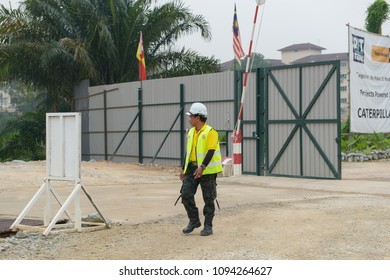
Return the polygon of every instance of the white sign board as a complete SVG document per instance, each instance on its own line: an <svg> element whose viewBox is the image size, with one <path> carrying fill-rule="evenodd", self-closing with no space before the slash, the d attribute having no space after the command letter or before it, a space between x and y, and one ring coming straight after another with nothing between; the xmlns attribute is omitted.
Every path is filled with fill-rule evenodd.
<svg viewBox="0 0 390 280"><path fill-rule="evenodd" d="M65 227L60 225L59 230L72 230L81 231L83 223L92 226L96 229L101 228L110 228L108 221L103 216L81 182L80 174L81 156L81 113L46 113L46 176L45 181L9 229L27 229L36 228L40 230L44 229L43 234L48 235L52 229L57 227L57 223L64 213L68 216L70 222L66 223ZM30 210L43 194L46 194L44 213L44 228L35 226L21 225L22 221ZM87 197L104 222L89 223L83 222L81 217L80 196L80 192L84 192ZM63 181L73 181L75 186L73 190L65 201L61 200L51 183L52 180ZM51 217L51 210L50 193L54 196L61 207L52 219ZM75 217L72 216L68 208L73 201L75 205ZM70 229L66 229L66 227L71 227Z"/></svg>
<svg viewBox="0 0 390 280"><path fill-rule="evenodd" d="M80 179L81 147L81 113L46 113L46 160L47 176L49 179L60 180L67 180L76 181Z"/></svg>
<svg viewBox="0 0 390 280"><path fill-rule="evenodd" d="M386 133L390 132L390 38L376 34L349 27L349 53L350 75L350 102L351 132L368 133Z"/></svg>

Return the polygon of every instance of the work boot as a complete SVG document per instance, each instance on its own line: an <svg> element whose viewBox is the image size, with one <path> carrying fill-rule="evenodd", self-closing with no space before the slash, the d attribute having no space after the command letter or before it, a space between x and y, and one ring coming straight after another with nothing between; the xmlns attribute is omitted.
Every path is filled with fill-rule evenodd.
<svg viewBox="0 0 390 280"><path fill-rule="evenodd" d="M190 233L196 228L197 228L201 226L201 224L199 220L197 221L191 222L190 220L189 224L182 230L184 234L188 234Z"/></svg>
<svg viewBox="0 0 390 280"><path fill-rule="evenodd" d="M208 236L213 234L212 226L210 225L208 225L206 224L203 229L200 233L201 236Z"/></svg>

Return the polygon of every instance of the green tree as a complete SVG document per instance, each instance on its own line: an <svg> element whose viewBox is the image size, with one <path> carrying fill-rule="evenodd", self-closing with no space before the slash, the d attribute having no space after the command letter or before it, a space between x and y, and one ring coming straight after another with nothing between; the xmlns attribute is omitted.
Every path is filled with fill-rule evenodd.
<svg viewBox="0 0 390 280"><path fill-rule="evenodd" d="M367 16L366 17L365 23L365 27L367 31L379 34L382 34L382 25L389 17L389 4L384 0L377 0L369 6L366 12Z"/></svg>
<svg viewBox="0 0 390 280"><path fill-rule="evenodd" d="M71 101L73 97L73 87L78 81L84 77L83 70L68 52L63 47L60 40L55 41L55 34L48 27L44 25L42 19L33 16L27 8L27 2L36 2L34 1L26 1L26 6L22 5L17 9L13 10L9 10L2 6L0 8L0 78L3 80L19 80L23 83L31 86L38 92L44 96L43 100L45 105L44 110L49 111L66 111L70 109Z"/></svg>
<svg viewBox="0 0 390 280"><path fill-rule="evenodd" d="M154 72L149 73L149 78L166 78L171 77L186 76L190 75L212 73L220 71L219 64L219 60L212 57L210 58L198 55L196 52L189 50L185 50L184 48L179 52L177 51L173 52L161 53L155 57L159 63L154 68Z"/></svg>
<svg viewBox="0 0 390 280"><path fill-rule="evenodd" d="M201 33L202 38L209 40L211 36L209 25L203 16L195 15L180 1L173 1L160 5L151 0L38 0L25 0L17 10L9 10L2 6L0 10L0 78L17 78L33 85L45 94L48 111L70 110L72 102L74 86L84 79L89 79L91 85L108 84L138 80L138 62L135 56L141 30L144 35L144 46L147 70L151 77L167 77L171 75L208 73L217 71L217 59L203 57L190 50L175 50L172 46L183 36L197 32ZM182 70L192 68L191 72Z"/></svg>
<svg viewBox="0 0 390 280"><path fill-rule="evenodd" d="M5 124L0 127L0 161L4 161L16 159L27 160L40 160L45 158L45 113L40 113L30 112L24 114L18 118L12 118Z"/></svg>
<svg viewBox="0 0 390 280"><path fill-rule="evenodd" d="M258 53L252 53L251 56L251 61L250 61L252 69L268 67L271 66L269 62L267 62L262 54ZM230 68L232 70L234 70L234 68L237 70L245 71L246 70L246 66L248 59L248 57L245 57L241 62L241 66L234 60ZM233 64L237 63L236 64L236 65Z"/></svg>
<svg viewBox="0 0 390 280"><path fill-rule="evenodd" d="M36 159L41 158L44 139L44 112L72 111L74 88L81 80L89 79L91 85L109 84L138 80L138 62L135 56L141 30L144 35L144 46L147 70L151 78L206 73L218 71L218 60L201 56L190 50L176 50L172 47L183 36L199 32L204 39L211 40L210 26L202 16L193 14L181 1L172 1L158 6L156 0L23 0L17 10L0 6L0 81L7 81L17 80L23 86L11 95L20 105L19 110L28 111L19 118L2 122L0 134L0 160L15 158ZM27 106L31 100L40 101L40 105L35 107L33 112L28 112L32 108ZM35 93L27 94L23 89L30 89Z"/></svg>

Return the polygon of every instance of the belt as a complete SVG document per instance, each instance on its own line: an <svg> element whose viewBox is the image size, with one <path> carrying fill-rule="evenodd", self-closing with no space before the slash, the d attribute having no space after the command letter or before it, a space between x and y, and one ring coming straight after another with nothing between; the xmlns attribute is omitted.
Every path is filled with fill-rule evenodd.
<svg viewBox="0 0 390 280"><path fill-rule="evenodd" d="M198 165L197 162L193 161L194 162L189 162L189 165L197 166Z"/></svg>

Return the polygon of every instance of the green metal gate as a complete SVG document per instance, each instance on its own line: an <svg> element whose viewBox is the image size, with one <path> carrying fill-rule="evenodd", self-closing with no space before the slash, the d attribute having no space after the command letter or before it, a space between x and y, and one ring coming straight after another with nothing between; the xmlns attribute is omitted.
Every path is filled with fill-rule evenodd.
<svg viewBox="0 0 390 280"><path fill-rule="evenodd" d="M266 115L266 175L314 178L341 179L340 112L340 61L332 61L333 62L314 63L266 69L265 85L266 97L265 103Z"/></svg>
<svg viewBox="0 0 390 280"><path fill-rule="evenodd" d="M340 112L340 61L335 61L266 68L252 72L247 87L247 93L243 109L242 129L243 136L242 147L242 174L315 178L341 179ZM237 79L238 87L235 100L238 105L240 98L238 92L242 87L242 79Z"/></svg>
<svg viewBox="0 0 390 280"><path fill-rule="evenodd" d="M264 75L265 71L264 68L260 68L249 74L248 80L246 97L244 101L241 128L243 138L242 139L242 174L251 174L260 176L265 174L265 143L265 107L264 84L265 86ZM235 97L236 110L235 115L237 118L241 98L242 88L243 72L239 72L239 78L236 78L237 85Z"/></svg>

